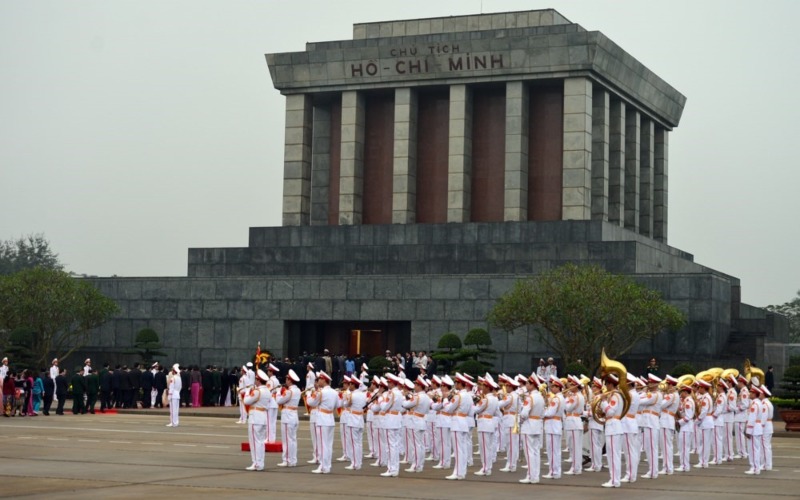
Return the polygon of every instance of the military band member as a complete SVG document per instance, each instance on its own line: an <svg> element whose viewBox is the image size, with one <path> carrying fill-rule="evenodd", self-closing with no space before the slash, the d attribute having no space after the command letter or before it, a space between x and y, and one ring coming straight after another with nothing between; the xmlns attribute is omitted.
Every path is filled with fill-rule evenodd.
<svg viewBox="0 0 800 500"><path fill-rule="evenodd" d="M713 456L709 464L714 465L721 464L727 460L727 452L725 449L726 442L725 437L725 416L728 412L727 397L726 391L728 390L727 384L723 379L719 379L717 385L717 395L714 402L713 417L714 422L713 435Z"/></svg>
<svg viewBox="0 0 800 500"><path fill-rule="evenodd" d="M350 470L360 470L362 466L363 454L364 409L366 404L367 399L366 388L356 376L352 375L350 378L350 387L349 412L350 420L348 424L348 437L351 462L345 469Z"/></svg>
<svg viewBox="0 0 800 500"><path fill-rule="evenodd" d="M277 367L271 363L268 363L267 370L269 380L266 385L266 389L269 390L272 395L271 401L268 402L267 411L267 438L268 442L274 442L276 439L277 423L278 405L275 399L275 394L281 387L278 379L275 375L280 372Z"/></svg>
<svg viewBox="0 0 800 500"><path fill-rule="evenodd" d="M696 380L697 392L697 401L699 405L697 418L698 428L696 431L701 433L699 444L699 448L697 448L698 462L694 467L701 468L708 468L709 457L710 453L714 426L713 416L713 400L708 392L712 384L703 380Z"/></svg>
<svg viewBox="0 0 800 500"><path fill-rule="evenodd" d="M648 472L641 476L645 479L656 479L658 475L659 439L662 395L658 390L658 385L662 380L654 374L650 373L646 378L647 388L640 400L641 418L643 446L648 462ZM669 454L673 454L670 449Z"/></svg>
<svg viewBox="0 0 800 500"><path fill-rule="evenodd" d="M678 435L679 466L674 470L678 472L688 472L691 470L690 459L690 450L694 440L695 422L695 412L696 410L691 387L687 385L679 387L681 403L677 421L680 428Z"/></svg>
<svg viewBox="0 0 800 500"><path fill-rule="evenodd" d="M384 477L397 477L399 473L401 415L403 396L399 388L403 383L402 379L390 373L386 375L389 388L386 398L381 404L381 411L384 413L382 425L386 433L387 438L388 456L387 470L380 475Z"/></svg>
<svg viewBox="0 0 800 500"><path fill-rule="evenodd" d="M318 412L316 419L317 440L317 444L320 463L318 468L313 470L312 473L319 474L330 474L332 455L333 437L335 421L334 414L338 398L337 393L330 387L331 377L324 371L318 372L318 380L319 390L307 398L307 403L311 406L317 408Z"/></svg>
<svg viewBox="0 0 800 500"><path fill-rule="evenodd" d="M306 403L306 410L309 416L311 443L312 459L306 462L312 464L319 464L319 455L316 441L317 435L316 422L316 418L318 411L316 407L309 407ZM311 394L316 392L317 378L314 369L314 364L310 362L307 365L306 383L304 391L306 399ZM304 398L304 405L306 401Z"/></svg>
<svg viewBox="0 0 800 500"><path fill-rule="evenodd" d="M540 468L544 413L546 404L539 390L542 382L534 372L527 380L527 392L523 399L522 408L520 414L520 434L527 466L526 476L518 482L525 484L535 484L540 482Z"/></svg>
<svg viewBox="0 0 800 500"><path fill-rule="evenodd" d="M403 405L407 412L408 424L411 431L410 450L408 454L410 461L410 467L404 470L407 472L422 472L424 468L425 458L425 448L424 437L426 425L425 418L429 412L431 404L431 400L424 390L429 386L427 382L422 376L418 376L413 385L414 391Z"/></svg>
<svg viewBox="0 0 800 500"><path fill-rule="evenodd" d="M621 460L622 438L624 434L622 423L624 402L620 393L617 389L619 380L615 374L608 374L605 379L607 391L600 396L599 408L605 419L604 431L606 446L606 452L610 477L608 482L602 484L603 487L620 487L621 479Z"/></svg>
<svg viewBox="0 0 800 500"><path fill-rule="evenodd" d="M637 379L629 373L627 374L629 385L629 395L631 400L628 412L621 420L624 433L624 448L626 456L626 467L624 477L620 480L622 483L633 482L637 480L639 461L640 463L641 449L640 435L638 424L636 419L638 412L640 398L639 394L635 389Z"/></svg>
<svg viewBox="0 0 800 500"><path fill-rule="evenodd" d="M264 464L266 433L267 414L266 414L268 402L271 398L270 394L265 385L268 380L267 374L261 370L258 370L255 385L246 392L243 398L245 404L248 408L248 416L247 420L248 428L248 438L252 462L253 463L245 469L249 471L260 471L264 470Z"/></svg>
<svg viewBox="0 0 800 500"><path fill-rule="evenodd" d="M756 384L752 384L750 388L750 406L748 410L748 419L746 423L746 434L749 445L748 454L750 469L744 472L745 474L754 475L759 475L764 465L762 462L762 451L761 447L762 443L763 428L762 415L762 406L759 397L761 393L760 389Z"/></svg>
<svg viewBox="0 0 800 500"><path fill-rule="evenodd" d="M499 402L499 406L502 411L503 415L500 425L500 437L501 441L505 447L507 460L506 465L499 470L502 472L515 472L519 458L519 435L512 432L517 421L519 411L521 407L517 390L519 383L514 379L503 374L498 377L505 388L506 395Z"/></svg>
<svg viewBox="0 0 800 500"><path fill-rule="evenodd" d="M564 405L564 399L561 393L564 387L564 385L559 378L551 375L550 380L550 391L553 395L549 398L547 407L544 416L544 437L547 450L549 465L549 469L548 474L541 476L546 479L559 479L561 476L561 439L563 431Z"/></svg>
<svg viewBox="0 0 800 500"><path fill-rule="evenodd" d="M734 447L734 430L736 425L735 421L737 409L738 395L736 388L736 378L731 374L727 381L729 389L726 392L726 403L728 410L725 414L725 436L727 456L728 461L733 461L736 456L736 451Z"/></svg>
<svg viewBox="0 0 800 500"><path fill-rule="evenodd" d="M413 395L415 385L413 381L407 378L402 378L403 383L400 389L405 399L403 402L401 413L401 457L400 464L409 464L409 457L414 452L412 444L412 430L411 416L405 406L406 401Z"/></svg>
<svg viewBox="0 0 800 500"><path fill-rule="evenodd" d="M564 474L569 475L578 475L582 473L583 451L583 425L582 418L585 407L585 399L581 391L582 387L580 379L573 375L568 375L568 387L565 396L565 417L563 428L572 466L569 470L565 471Z"/></svg>
<svg viewBox="0 0 800 500"><path fill-rule="evenodd" d="M284 445L282 451L282 463L276 464L280 467L295 467L297 463L297 430L299 422L298 415L298 408L300 397L300 391L297 386L300 380L298 375L294 371L290 369L287 374L284 387L277 396L276 402L281 409L281 421L282 437Z"/></svg>
<svg viewBox="0 0 800 500"><path fill-rule="evenodd" d="M750 394L747 385L747 380L742 374L737 378L738 394L736 409L737 408L734 419L736 434L737 453L733 458L747 458L749 446L746 441L746 423L748 419L750 404Z"/></svg>
<svg viewBox="0 0 800 500"><path fill-rule="evenodd" d="M762 470L772 471L772 438L774 430L773 427L774 407L769 398L772 394L766 386L762 385L760 389L761 392L759 396L762 409L762 425L763 429L762 436Z"/></svg>
<svg viewBox="0 0 800 500"><path fill-rule="evenodd" d="M362 363L361 367L361 371L359 377L359 381L361 385L367 386L370 382L368 365L364 363Z"/></svg>
<svg viewBox="0 0 800 500"><path fill-rule="evenodd" d="M426 418L426 445L429 449L429 455L425 461L433 461L437 463L440 461L440 452L437 439L435 438L438 413L434 408L434 402L441 399L442 393L440 388L441 384L440 378L434 374L430 381L429 390L426 392L431 400L431 407Z"/></svg>
<svg viewBox="0 0 800 500"><path fill-rule="evenodd" d="M449 480L460 480L464 479L466 475L468 454L471 454L472 450L471 442L469 438L469 428L467 420L469 417L469 412L472 405L472 397L470 393L467 389L471 387L472 382L461 374L457 374L455 381L455 393L451 398L447 406L445 411L451 415L451 431L454 435L454 444L455 448L454 453L455 462L452 474L445 478Z"/></svg>
<svg viewBox="0 0 800 500"><path fill-rule="evenodd" d="M477 419L477 429L479 453L482 465L480 470L473 473L478 476L490 476L492 472L492 468L494 460L494 451L496 447L495 438L496 440L497 420L496 415L498 411L499 401L494 391L500 387L493 380L490 374L487 373L485 377L479 377L481 395L480 399L475 407L475 412Z"/></svg>
<svg viewBox="0 0 800 500"><path fill-rule="evenodd" d="M366 422L365 431L367 435L368 449L368 454L363 457L365 458L375 458L377 454L376 450L378 441L374 424L375 414L368 406L364 409L366 416ZM379 391L380 380L377 376L373 376L366 394L366 402L372 401L372 397Z"/></svg>
<svg viewBox="0 0 800 500"><path fill-rule="evenodd" d="M374 467L386 466L388 463L388 451L385 431L383 427L383 413L381 409L381 405L388 396L388 382L385 378L381 377L377 380L378 389L376 398L369 407L369 411L373 414L373 425L375 432L373 439L375 454L375 461L370 465Z"/></svg>
<svg viewBox="0 0 800 500"><path fill-rule="evenodd" d="M351 453L349 447L349 442L347 438L349 434L347 429L350 423L350 416L349 412L350 404L350 376L344 375L342 379L342 388L338 393L339 399L337 403L337 408L340 409L339 417L340 433L340 439L342 447L342 455L335 460L341 462L351 460Z"/></svg>
<svg viewBox="0 0 800 500"><path fill-rule="evenodd" d="M591 414L591 404L602 395L602 382L598 377L593 377L589 388L587 402L587 412L589 416L588 423L589 434L590 445L589 443L591 464L587 471L598 472L602 470L602 464L603 448L605 440L603 435L604 425L596 421Z"/></svg>
<svg viewBox="0 0 800 500"><path fill-rule="evenodd" d="M440 379L441 383L441 395L438 400L434 400L433 407L437 412L437 418L434 438L439 451L440 457L438 462L431 468L436 469L446 469L450 467L451 463L450 417L446 410L446 406L449 402L448 396L454 385L453 381L447 374Z"/></svg>
<svg viewBox="0 0 800 500"><path fill-rule="evenodd" d="M681 403L679 394L675 390L678 380L668 374L665 378L666 385L661 404L660 427L662 455L662 467L659 473L670 475L674 474L674 441L676 425L676 416Z"/></svg>

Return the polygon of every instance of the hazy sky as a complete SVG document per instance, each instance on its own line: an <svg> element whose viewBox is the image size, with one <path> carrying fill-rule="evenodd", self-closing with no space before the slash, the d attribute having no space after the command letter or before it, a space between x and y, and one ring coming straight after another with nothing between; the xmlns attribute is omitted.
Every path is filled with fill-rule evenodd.
<svg viewBox="0 0 800 500"><path fill-rule="evenodd" d="M352 38L352 23L547 8L553 8L588 30L600 30L689 98L681 122L670 136L669 183L669 244L694 254L697 262L741 278L744 301L756 305L786 302L800 287L798 258L800 165L794 148L800 140L800 29L800 2L794 1L516 1L483 0L457 1L168 1L68 1L0 0L0 240L42 231L71 271L103 276L185 276L188 247L246 247L249 227L281 225L284 98L272 86L263 54L304 50L304 43Z"/></svg>

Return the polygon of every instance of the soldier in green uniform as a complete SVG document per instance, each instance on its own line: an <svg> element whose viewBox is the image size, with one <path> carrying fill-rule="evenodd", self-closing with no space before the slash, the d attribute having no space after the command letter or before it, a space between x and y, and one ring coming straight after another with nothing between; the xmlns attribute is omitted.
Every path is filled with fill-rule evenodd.
<svg viewBox="0 0 800 500"><path fill-rule="evenodd" d="M86 381L83 375L83 367L77 367L75 373L72 377L71 380L73 400L72 414L80 414L87 413L84 404L84 396L86 392Z"/></svg>
<svg viewBox="0 0 800 500"><path fill-rule="evenodd" d="M87 408L90 413L95 414L95 405L98 397L100 386L100 381L99 376L94 369L89 369L89 375L85 377L87 389Z"/></svg>

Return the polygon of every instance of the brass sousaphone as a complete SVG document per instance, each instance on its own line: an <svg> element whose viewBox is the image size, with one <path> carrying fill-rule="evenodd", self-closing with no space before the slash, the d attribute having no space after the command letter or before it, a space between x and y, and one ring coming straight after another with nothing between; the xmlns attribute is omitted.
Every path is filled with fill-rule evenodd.
<svg viewBox="0 0 800 500"><path fill-rule="evenodd" d="M618 388L613 391L619 394L623 401L623 407L620 417L624 417L627 413L630 407L631 399L627 382L627 369L622 363L608 358L603 347L601 352L600 369L600 377L603 379L610 374L614 374L619 380ZM604 394L595 398L591 406L593 419L599 424L605 425L605 416L600 408L600 401L606 397L608 393Z"/></svg>

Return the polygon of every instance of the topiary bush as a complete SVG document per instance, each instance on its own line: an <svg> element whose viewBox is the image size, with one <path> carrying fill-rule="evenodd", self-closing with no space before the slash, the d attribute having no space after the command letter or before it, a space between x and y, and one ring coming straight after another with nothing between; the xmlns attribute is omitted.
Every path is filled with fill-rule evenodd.
<svg viewBox="0 0 800 500"><path fill-rule="evenodd" d="M781 395L789 399L796 401L800 398L800 366L791 366L785 370L780 386L781 390Z"/></svg>
<svg viewBox="0 0 800 500"><path fill-rule="evenodd" d="M566 366L565 370L565 374L570 375L578 376L583 375L589 376L589 371L582 363L573 362Z"/></svg>
<svg viewBox="0 0 800 500"><path fill-rule="evenodd" d="M460 363L454 367L454 371L468 374L474 377L482 376L487 370L487 366L479 361L473 360L467 360Z"/></svg>
<svg viewBox="0 0 800 500"><path fill-rule="evenodd" d="M696 374L697 372L691 364L687 363L682 363L675 366L669 373L673 377L677 378L683 375L690 374Z"/></svg>
<svg viewBox="0 0 800 500"><path fill-rule="evenodd" d="M368 367L370 375L375 375L382 376L386 370L392 368L392 363L386 357L382 356L375 356L370 359L368 363Z"/></svg>
<svg viewBox="0 0 800 500"><path fill-rule="evenodd" d="M459 349L463 346L461 340L456 333L449 332L444 334L443 334L438 343L436 348L443 349L448 349L450 352L454 349Z"/></svg>

